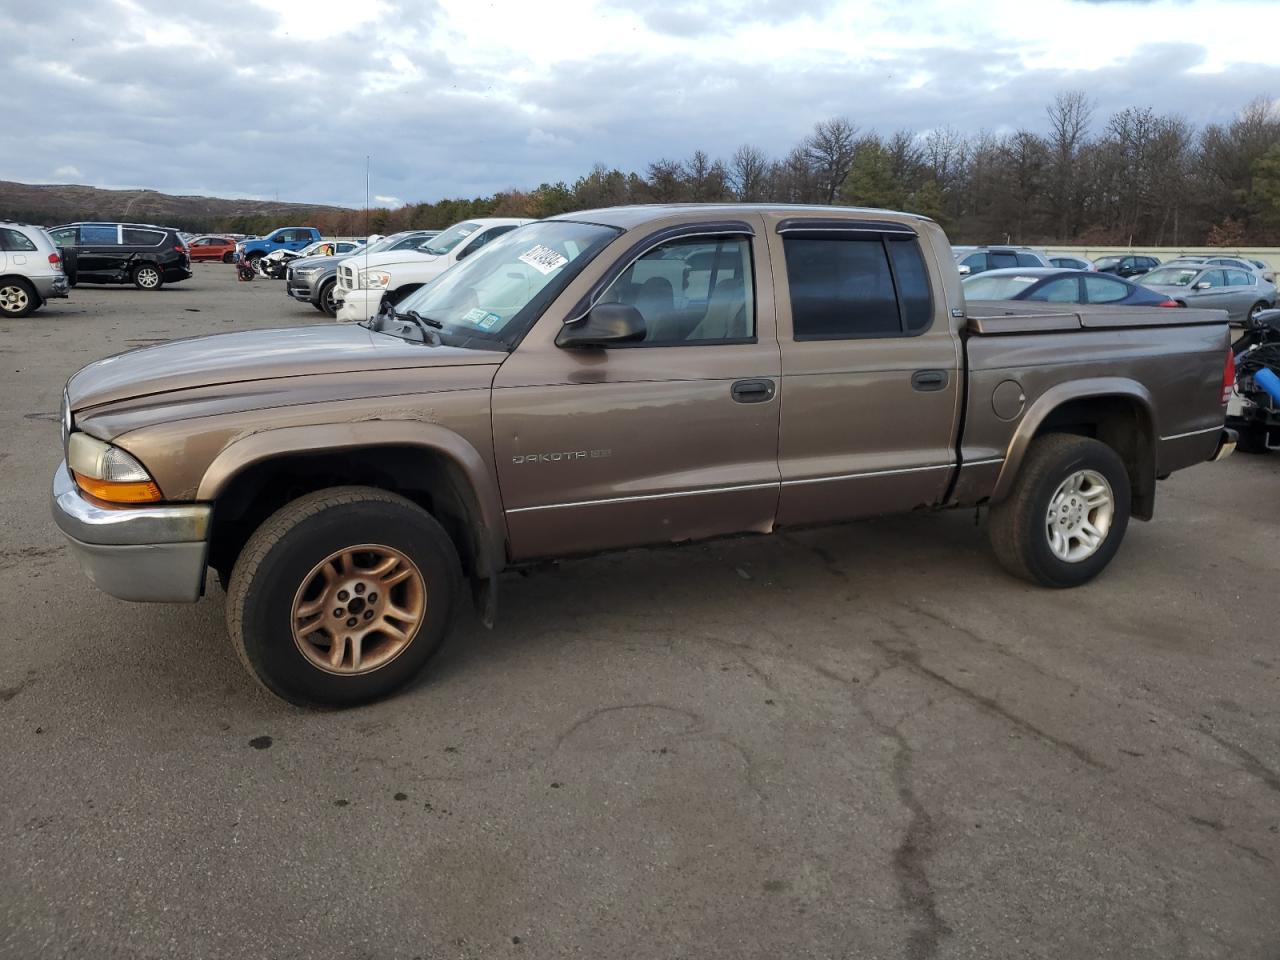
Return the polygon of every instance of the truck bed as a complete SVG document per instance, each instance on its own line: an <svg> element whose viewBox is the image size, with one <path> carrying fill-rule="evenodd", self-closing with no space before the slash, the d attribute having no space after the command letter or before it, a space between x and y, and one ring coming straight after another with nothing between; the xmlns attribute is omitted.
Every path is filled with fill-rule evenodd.
<svg viewBox="0 0 1280 960"><path fill-rule="evenodd" d="M1097 305L1081 307L1074 305L1029 304L1025 301L968 301L964 330L967 334L982 336L1128 328L1218 325L1227 324L1226 311L1199 309Z"/></svg>

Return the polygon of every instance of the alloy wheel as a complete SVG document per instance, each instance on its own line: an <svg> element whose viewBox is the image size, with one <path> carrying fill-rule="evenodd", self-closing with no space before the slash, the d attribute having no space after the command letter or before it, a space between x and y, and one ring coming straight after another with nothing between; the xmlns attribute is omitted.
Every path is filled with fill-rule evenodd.
<svg viewBox="0 0 1280 960"><path fill-rule="evenodd" d="M1057 489L1050 501L1046 518L1046 532L1051 550L1058 559L1075 564L1095 554L1108 535L1115 514L1114 497L1110 484L1102 474L1093 470L1079 470L1067 477Z"/></svg>

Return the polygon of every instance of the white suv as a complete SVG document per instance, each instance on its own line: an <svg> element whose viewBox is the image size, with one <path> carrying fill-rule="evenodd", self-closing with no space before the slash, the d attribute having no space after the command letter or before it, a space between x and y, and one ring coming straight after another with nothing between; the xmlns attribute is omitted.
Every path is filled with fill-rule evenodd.
<svg viewBox="0 0 1280 960"><path fill-rule="evenodd" d="M345 322L361 322L378 313L384 296L393 303L439 276L456 263L498 237L533 220L512 218L478 218L456 224L414 249L389 251L370 255L357 255L339 263L334 295L340 304L336 319Z"/></svg>
<svg viewBox="0 0 1280 960"><path fill-rule="evenodd" d="M64 298L68 296L69 286L59 250L47 232L41 227L0 219L0 317L15 318L26 316L52 298Z"/></svg>

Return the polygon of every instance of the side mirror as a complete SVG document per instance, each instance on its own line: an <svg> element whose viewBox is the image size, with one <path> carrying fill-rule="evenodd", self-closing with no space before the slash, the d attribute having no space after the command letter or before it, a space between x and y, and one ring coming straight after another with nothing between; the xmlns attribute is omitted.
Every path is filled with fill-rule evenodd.
<svg viewBox="0 0 1280 960"><path fill-rule="evenodd" d="M958 271L961 276L967 276L971 274L971 270L970 266L963 264L958 264Z"/></svg>
<svg viewBox="0 0 1280 960"><path fill-rule="evenodd" d="M1207 281L1202 281L1194 285L1193 289L1197 290L1201 290L1210 289L1212 285Z"/></svg>
<svg viewBox="0 0 1280 960"><path fill-rule="evenodd" d="M556 339L556 345L565 348L603 347L613 344L642 340L646 333L644 317L634 306L620 303L601 303L592 308L582 320L563 326Z"/></svg>

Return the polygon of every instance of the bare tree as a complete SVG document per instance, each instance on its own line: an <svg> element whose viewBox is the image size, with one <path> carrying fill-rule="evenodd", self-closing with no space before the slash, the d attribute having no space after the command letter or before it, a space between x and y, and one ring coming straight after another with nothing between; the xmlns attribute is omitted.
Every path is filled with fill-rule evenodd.
<svg viewBox="0 0 1280 960"><path fill-rule="evenodd" d="M1048 190L1058 241L1064 241L1074 234L1080 201L1079 155L1086 138L1094 106L1082 89L1059 92L1046 110L1049 121L1049 132L1047 143L1051 158L1051 167Z"/></svg>
<svg viewBox="0 0 1280 960"><path fill-rule="evenodd" d="M735 152L730 160L728 168L728 182L739 201L746 202L756 202L765 199L766 182L769 166L768 160L764 152L758 148L748 144L743 144Z"/></svg>
<svg viewBox="0 0 1280 960"><path fill-rule="evenodd" d="M677 202L685 199L684 169L679 162L663 159L648 164L647 182L652 199L656 202L665 203Z"/></svg>
<svg viewBox="0 0 1280 960"><path fill-rule="evenodd" d="M834 203L852 165L856 152L858 128L846 118L838 117L816 123L813 131L804 141L802 147L811 167L820 197L826 203Z"/></svg>

